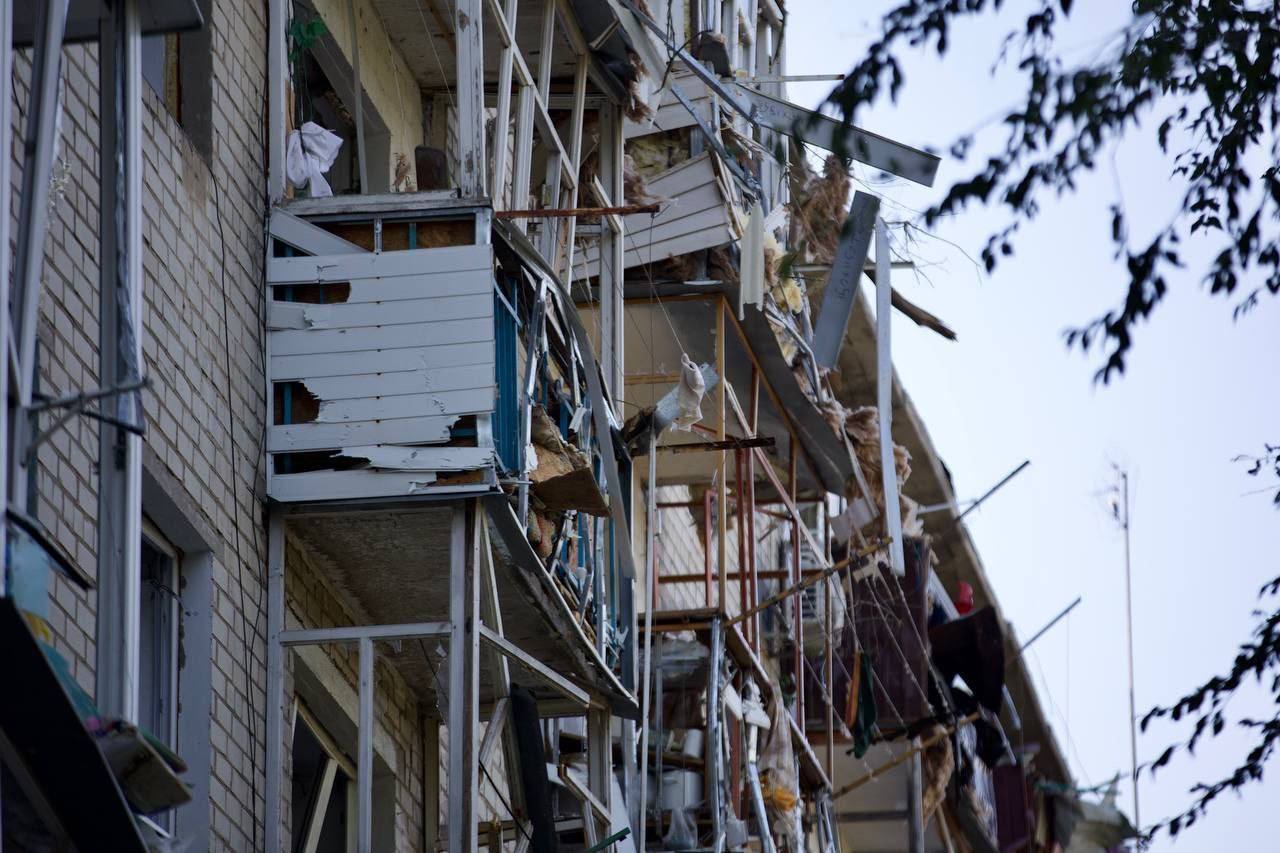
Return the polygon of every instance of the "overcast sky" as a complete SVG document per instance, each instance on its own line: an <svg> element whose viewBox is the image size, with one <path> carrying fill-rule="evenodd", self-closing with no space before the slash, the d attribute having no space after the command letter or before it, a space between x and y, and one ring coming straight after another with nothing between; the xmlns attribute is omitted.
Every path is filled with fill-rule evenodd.
<svg viewBox="0 0 1280 853"><path fill-rule="evenodd" d="M1076 196L1046 202L1044 212L1016 243L1017 255L988 277L943 240L922 243L913 250L927 279L896 271L895 286L956 329L960 340L949 343L895 314L894 360L963 498L979 495L1027 457L1033 464L969 519L979 551L1005 612L1022 638L1028 637L1079 595L1084 602L1028 652L1047 712L1080 784L1096 784L1123 773L1121 805L1131 814L1122 540L1102 494L1113 481L1113 462L1131 472L1138 714L1228 667L1239 642L1247 639L1258 586L1279 573L1280 513L1270 507L1271 494L1244 494L1259 486L1232 457L1280 442L1280 397L1276 392L1280 306L1273 301L1234 323L1230 301L1208 296L1198 281L1207 250L1191 251L1193 263L1148 324L1139 329L1127 375L1107 388L1093 385L1098 359L1065 350L1060 333L1119 304L1126 276L1111 254L1109 204L1121 192L1136 234L1167 221L1178 203L1179 191L1153 142L1155 117L1140 137L1125 143ZM990 74L1002 37L1018 21L1008 14L956 29L944 60L933 52L908 55L904 90L898 105L883 104L859 122L866 128L912 145L944 148L960 134L993 123L1024 89L1020 78L1007 67ZM889 3L840 0L790 0L788 59L790 74L844 73L877 28L877 16ZM1162 836L1153 849L1186 852L1254 848L1273 833L1280 783L1272 777L1242 796L1221 797L1206 820L1172 842ZM1183 808L1190 784L1227 770L1247 751L1249 740L1235 733L1204 744L1195 760L1179 758L1154 781L1140 781L1141 817L1146 824ZM1080 0L1061 44L1075 60L1097 55L1126 17L1127 2ZM899 207L886 218L905 219L974 166L945 161L933 191L896 182L874 188ZM986 236L1006 222L1002 213L979 209L937 231L976 258ZM1139 737L1139 761L1155 759L1178 730L1158 725ZM1232 701L1231 713L1272 713L1266 695L1255 690ZM791 84L791 99L813 107L827 94L829 84ZM989 146L1003 138L997 126L986 136ZM1028 3L1006 3L1024 14Z"/></svg>

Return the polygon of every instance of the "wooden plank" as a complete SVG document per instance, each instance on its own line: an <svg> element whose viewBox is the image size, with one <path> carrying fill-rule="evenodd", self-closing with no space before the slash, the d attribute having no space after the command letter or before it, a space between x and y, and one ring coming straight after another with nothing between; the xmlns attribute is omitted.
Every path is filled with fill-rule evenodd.
<svg viewBox="0 0 1280 853"><path fill-rule="evenodd" d="M737 83L736 94L750 103L752 121L826 150L839 153L878 169L926 186L932 186L940 161L939 157L853 126L843 127L839 121ZM844 138L843 151L838 143Z"/></svg>
<svg viewBox="0 0 1280 853"><path fill-rule="evenodd" d="M437 416L398 419L385 422L317 423L270 426L267 432L267 451L273 453L309 450L329 449L372 444L408 444L442 442L450 440L449 428L458 417L441 415Z"/></svg>
<svg viewBox="0 0 1280 853"><path fill-rule="evenodd" d="M273 330L302 330L353 329L427 323L479 318L492 318L494 309L493 297L488 291L476 294L427 296L423 298L382 302L336 303L319 304L272 301L268 304L268 329Z"/></svg>
<svg viewBox="0 0 1280 853"><path fill-rule="evenodd" d="M283 330L270 333L273 355L284 356L419 347L427 343L433 346L490 341L494 338L493 322L489 317L431 323L408 324L382 328L368 327L351 330L339 329L311 330Z"/></svg>
<svg viewBox="0 0 1280 853"><path fill-rule="evenodd" d="M485 387L425 394L414 394L385 397L364 397L334 400L322 400L316 423L342 423L364 421L380 421L441 415L485 413L492 411L496 397L496 389L492 385Z"/></svg>
<svg viewBox="0 0 1280 853"><path fill-rule="evenodd" d="M478 342L429 346L385 348L352 352L328 353L272 357L270 361L271 380L278 381L371 374L405 370L410 365L416 369L431 370L479 365L493 365L495 360L494 344L491 340Z"/></svg>
<svg viewBox="0 0 1280 853"><path fill-rule="evenodd" d="M494 366L492 362L453 368L438 368L430 370L400 370L383 373L369 373L330 377L304 377L302 381L306 389L322 400L328 401L366 397L373 395L384 397L463 390L469 388L492 387L494 383Z"/></svg>
<svg viewBox="0 0 1280 853"><path fill-rule="evenodd" d="M457 272L492 269L492 250L490 246L451 246L437 248L352 255L332 255L268 259L268 283L272 285L338 282L347 282L357 279L372 279L418 275L429 272Z"/></svg>
<svg viewBox="0 0 1280 853"><path fill-rule="evenodd" d="M829 369L835 366L858 291L858 286L866 259L879 208L879 200L876 196L858 191L854 196L823 295L821 310L815 324L813 350L818 365Z"/></svg>
<svg viewBox="0 0 1280 853"><path fill-rule="evenodd" d="M276 208L271 211L269 222L270 236L310 255L329 255L366 254L364 249L282 209Z"/></svg>

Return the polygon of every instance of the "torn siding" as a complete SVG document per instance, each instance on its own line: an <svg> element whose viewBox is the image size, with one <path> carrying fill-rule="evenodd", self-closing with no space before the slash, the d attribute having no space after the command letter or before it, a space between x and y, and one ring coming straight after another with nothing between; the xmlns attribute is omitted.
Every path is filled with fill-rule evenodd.
<svg viewBox="0 0 1280 853"><path fill-rule="evenodd" d="M653 196L670 199L657 215L633 214L623 218L627 249L624 261L626 269L653 263L691 252L728 244L737 238L723 185L712 163L711 155L704 154L679 164L647 181L648 190ZM599 245L593 244L585 248L575 266L575 279L595 274L599 266Z"/></svg>
<svg viewBox="0 0 1280 853"><path fill-rule="evenodd" d="M674 130L695 125L699 117L705 125L711 126L713 121L712 101L706 85L690 72L677 70L672 72L669 86L663 90L661 100L651 117L639 121L625 120L624 125L624 137L629 141L634 138L656 133ZM678 87L694 109L693 113L679 102L671 90L672 85Z"/></svg>
<svg viewBox="0 0 1280 853"><path fill-rule="evenodd" d="M435 472L466 472L493 465L491 447L425 447L454 441L459 419L492 413L496 400L492 248L484 245L388 252L272 259L269 268L268 340L270 377L276 409L266 442L272 456L271 495L280 500L318 499L413 493L436 484ZM296 470L289 454L324 452L341 470Z"/></svg>

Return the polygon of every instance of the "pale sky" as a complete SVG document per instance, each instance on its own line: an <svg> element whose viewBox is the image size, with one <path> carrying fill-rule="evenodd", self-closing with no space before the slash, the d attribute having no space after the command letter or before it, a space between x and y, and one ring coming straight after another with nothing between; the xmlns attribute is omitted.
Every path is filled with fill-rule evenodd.
<svg viewBox="0 0 1280 853"><path fill-rule="evenodd" d="M1275 377L1280 355L1280 304L1266 300L1248 318L1232 321L1230 300L1208 296L1199 281L1208 249L1188 247L1192 261L1150 323L1139 328L1127 375L1103 388L1092 383L1100 359L1066 351L1060 333L1119 304L1127 278L1111 254L1109 203L1121 192L1136 234L1169 220L1180 194L1153 142L1158 115L1072 197L1045 201L1040 219L1022 231L1015 254L988 277L945 241L923 242L913 252L928 280L896 271L895 286L957 330L959 341L948 342L895 314L894 361L964 499L978 496L1027 457L1033 464L968 520L1004 612L1026 639L1080 594L1084 602L1028 652L1043 703L1080 784L1096 784L1122 773L1121 805L1131 815L1122 539L1105 506L1113 461L1131 472L1137 713L1227 669L1239 643L1247 639L1259 585L1280 573L1280 513L1271 508L1271 493L1245 495L1261 485L1231 458L1280 442L1280 404ZM881 104L859 124L905 143L944 149L960 134L991 123L1023 92L1022 79L1006 67L990 75L1001 40L1030 4L1008 3L1015 13L959 27L943 61L932 51L907 56L906 83L898 105ZM790 74L844 73L877 28L884 1L789 0L788 64ZM1271 762L1269 777L1242 796L1222 795L1204 820L1172 842L1162 835L1153 850L1182 852L1262 848L1273 833L1280 762ZM1177 757L1154 782L1144 775L1139 783L1143 824L1171 815L1189 802L1188 786L1234 767L1253 741L1230 732L1202 743L1196 758ZM1127 16L1128 2L1080 0L1061 42L1074 60L1095 56ZM905 219L975 167L945 160L934 190L897 183L873 188L901 206L885 218ZM976 208L963 218L940 227L937 234L977 257L986 236L1006 222L1003 213ZM1184 727L1156 724L1138 740L1139 761L1153 761ZM1272 714L1266 694L1252 689L1231 702L1232 714ZM828 84L791 84L791 99L813 107L828 93ZM986 137L990 146L1004 139L998 126Z"/></svg>

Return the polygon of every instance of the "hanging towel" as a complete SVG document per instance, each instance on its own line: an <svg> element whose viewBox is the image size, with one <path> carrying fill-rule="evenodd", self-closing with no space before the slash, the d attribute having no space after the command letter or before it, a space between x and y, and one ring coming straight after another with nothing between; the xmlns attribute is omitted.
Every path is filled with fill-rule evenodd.
<svg viewBox="0 0 1280 853"><path fill-rule="evenodd" d="M739 320L743 319L745 306L751 304L759 310L763 303L765 282L764 267L765 260L764 215L760 204L757 200L751 207L746 228L741 241L740 281L739 300Z"/></svg>
<svg viewBox="0 0 1280 853"><path fill-rule="evenodd" d="M323 176L332 166L344 141L336 134L312 122L306 122L300 128L291 132L288 139L286 155L286 172L288 180L296 187L308 186L311 197L328 197L333 195L332 189Z"/></svg>

